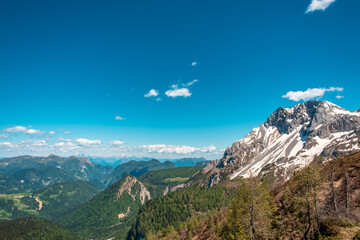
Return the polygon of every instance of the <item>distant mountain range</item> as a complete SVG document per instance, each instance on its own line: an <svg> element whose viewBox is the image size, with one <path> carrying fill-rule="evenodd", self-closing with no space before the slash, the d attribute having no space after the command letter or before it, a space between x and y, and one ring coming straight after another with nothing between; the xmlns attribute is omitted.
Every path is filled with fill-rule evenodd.
<svg viewBox="0 0 360 240"><path fill-rule="evenodd" d="M202 165L207 163L209 162L211 162L204 158L184 158L177 160L173 160L174 163L176 167L189 166L196 166L198 164Z"/></svg>
<svg viewBox="0 0 360 240"><path fill-rule="evenodd" d="M94 157L90 156L88 157L90 161L100 164L104 166L109 166L116 167L121 164L124 163L131 161L148 161L153 159L154 158L144 157L103 157ZM162 160L158 160L162 162L164 161Z"/></svg>
<svg viewBox="0 0 360 240"><path fill-rule="evenodd" d="M115 168L111 166L104 166L100 164L92 162L87 158L73 156L66 158L54 155L45 157L22 156L11 158L0 159L0 194L6 194L26 192L32 192L45 187L62 182L72 182L81 180L90 182L99 188L103 189L121 178L124 174L129 174L134 176L138 176L151 170L170 168L175 167L174 163L169 161L164 162L154 159L147 161L130 161L120 164Z"/></svg>
<svg viewBox="0 0 360 240"><path fill-rule="evenodd" d="M149 161L153 159L154 158L144 157L121 157L123 158L115 157L90 157L92 156L88 157L90 161L100 164L104 166L109 166L116 167L121 164L124 163L131 161ZM184 166L196 166L196 164L199 164L206 165L206 162L210 162L210 161L206 159L201 157L202 158L191 158L171 159L157 159L161 162L164 162L169 161L175 163L176 168L177 167Z"/></svg>
<svg viewBox="0 0 360 240"><path fill-rule="evenodd" d="M137 177L151 170L156 170L160 169L173 168L175 167L174 163L167 161L162 163L158 160L154 159L147 161L134 161L134 160L124 163L123 163L116 167L112 173L110 175L105 177L102 182L103 182L105 186L108 186L115 182L125 175L128 174Z"/></svg>
<svg viewBox="0 0 360 240"><path fill-rule="evenodd" d="M101 186L100 180L112 173L114 169L109 166L103 166L99 164L91 162L88 158L81 158L74 156L65 158L54 155L50 155L47 157L19 156L19 157L0 159L0 178L6 179L6 183L0 181L0 187L1 193L8 193L29 192L61 182L65 182L81 180L89 181L99 186Z"/></svg>

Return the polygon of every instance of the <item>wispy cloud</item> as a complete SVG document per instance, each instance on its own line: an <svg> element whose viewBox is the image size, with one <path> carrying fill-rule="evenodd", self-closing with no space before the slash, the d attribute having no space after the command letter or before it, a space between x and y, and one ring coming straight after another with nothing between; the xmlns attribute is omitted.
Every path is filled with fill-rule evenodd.
<svg viewBox="0 0 360 240"><path fill-rule="evenodd" d="M116 116L115 119L116 120L125 120L125 118L120 116Z"/></svg>
<svg viewBox="0 0 360 240"><path fill-rule="evenodd" d="M190 64L193 66L199 65L198 64L198 62L195 61Z"/></svg>
<svg viewBox="0 0 360 240"><path fill-rule="evenodd" d="M13 144L12 144L9 142L3 142L1 143L0 144L0 148L3 147L13 148L14 147Z"/></svg>
<svg viewBox="0 0 360 240"><path fill-rule="evenodd" d="M21 132L26 132L27 130L27 128L22 126L15 126L17 127L7 128L2 131L5 132L12 133Z"/></svg>
<svg viewBox="0 0 360 240"><path fill-rule="evenodd" d="M124 142L119 140L112 140L114 141L109 141L109 144L112 146L120 146L124 144Z"/></svg>
<svg viewBox="0 0 360 240"><path fill-rule="evenodd" d="M155 97L159 95L159 94L158 90L154 89L151 89L149 92L144 95L144 97Z"/></svg>
<svg viewBox="0 0 360 240"><path fill-rule="evenodd" d="M345 97L344 96L338 95L336 97L337 99L341 99Z"/></svg>
<svg viewBox="0 0 360 240"><path fill-rule="evenodd" d="M214 145L198 147L183 145L173 145L161 144L130 146L124 146L124 142L120 140L112 140L105 144L100 140L92 140L85 138L79 138L75 139L67 138L59 138L55 139L50 137L49 138L39 139L33 139L21 140L17 142L5 141L7 142L0 142L0 149L4 156L32 155L43 156L51 154L55 154L63 156L77 155L96 156L131 156L159 158L177 158L189 155L199 157L204 157L209 156L212 158L220 153Z"/></svg>
<svg viewBox="0 0 360 240"><path fill-rule="evenodd" d="M214 152L216 149L216 147L212 145L199 148L190 146L180 145L169 145L161 144L158 144L154 145L144 145L140 147L150 153L161 153L180 154L190 154L196 152Z"/></svg>
<svg viewBox="0 0 360 240"><path fill-rule="evenodd" d="M79 138L74 140L77 144L84 146L99 145L100 145L103 143L99 140L91 140L83 138Z"/></svg>
<svg viewBox="0 0 360 240"><path fill-rule="evenodd" d="M308 7L306 11L306 13L312 12L314 11L321 10L323 11L328 8L331 4L335 2L337 0L312 0L311 4Z"/></svg>
<svg viewBox="0 0 360 240"><path fill-rule="evenodd" d="M40 130L33 129L29 129L25 132L28 134L43 134L46 133Z"/></svg>
<svg viewBox="0 0 360 240"><path fill-rule="evenodd" d="M323 97L323 95L327 92L333 92L338 91L336 92L341 92L345 89L338 87L332 87L328 88L309 88L305 91L290 91L285 95L281 96L284 98L288 98L290 100L298 102L299 101L304 100L302 101L307 101L311 99L315 98L319 99Z"/></svg>
<svg viewBox="0 0 360 240"><path fill-rule="evenodd" d="M199 80L197 79L195 79L187 83L183 84L182 85L182 86L187 87L192 85L197 82L199 82Z"/></svg>

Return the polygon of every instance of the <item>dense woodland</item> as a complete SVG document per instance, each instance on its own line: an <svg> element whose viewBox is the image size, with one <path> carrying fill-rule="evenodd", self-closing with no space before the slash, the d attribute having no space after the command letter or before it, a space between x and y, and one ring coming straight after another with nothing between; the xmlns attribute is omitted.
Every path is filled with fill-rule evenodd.
<svg viewBox="0 0 360 240"><path fill-rule="evenodd" d="M161 230L170 225L175 228L178 228L181 222L185 221L190 218L193 214L200 213L204 213L230 204L230 200L236 195L234 189L223 187L215 187L206 189L197 187L193 188L182 189L172 193L164 197L155 199L148 202L142 206L136 221L136 223L129 235L129 239L138 239L139 237L143 237L149 232L156 232Z"/></svg>
<svg viewBox="0 0 360 240"><path fill-rule="evenodd" d="M189 217L187 221L166 224L164 220L164 228L159 228L159 222L147 221L144 237L148 239L243 239L319 239L323 240L352 239L359 239L360 233L359 215L360 199L360 152L325 162L322 157L318 157L307 167L300 171L297 171L289 181L277 188L271 189L267 183L258 178L251 178L238 181L237 192L229 207L220 208L216 211L208 211L204 213L197 212ZM142 214L146 216L150 211L146 210L146 206L152 204L149 202L140 209L139 219ZM161 208L165 208L164 214L169 211L165 203L158 209L157 216L162 216Z"/></svg>
<svg viewBox="0 0 360 240"><path fill-rule="evenodd" d="M29 217L8 221L0 222L0 235L1 239L6 240L26 240L30 239L35 240L51 240L49 239L58 240L64 240L62 239L71 240L80 240L85 238L75 234L63 227L48 220L38 218Z"/></svg>

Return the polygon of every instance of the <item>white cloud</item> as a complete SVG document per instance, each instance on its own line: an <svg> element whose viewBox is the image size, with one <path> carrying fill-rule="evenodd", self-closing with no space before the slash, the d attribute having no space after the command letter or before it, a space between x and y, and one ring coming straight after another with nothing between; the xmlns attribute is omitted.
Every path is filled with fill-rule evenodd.
<svg viewBox="0 0 360 240"><path fill-rule="evenodd" d="M288 98L290 100L298 102L299 100L307 101L314 98L322 98L326 91L327 92L334 92L336 91L341 92L345 89L337 87L336 87L332 87L328 88L309 88L305 91L290 91L285 95L281 96L284 98Z"/></svg>
<svg viewBox="0 0 360 240"><path fill-rule="evenodd" d="M343 96L339 95L335 97L338 99L341 99L345 97Z"/></svg>
<svg viewBox="0 0 360 240"><path fill-rule="evenodd" d="M67 152L77 149L81 148L80 147L73 143L68 141L69 142L60 142L54 143L54 145L52 146L59 148L60 151L63 152Z"/></svg>
<svg viewBox="0 0 360 240"><path fill-rule="evenodd" d="M199 65L198 64L198 62L195 61L190 64L193 66Z"/></svg>
<svg viewBox="0 0 360 240"><path fill-rule="evenodd" d="M25 132L28 134L44 134L45 132L39 130L33 129L29 129Z"/></svg>
<svg viewBox="0 0 360 240"><path fill-rule="evenodd" d="M55 143L54 146L57 147L62 147L66 144L63 142L57 142L59 143Z"/></svg>
<svg viewBox="0 0 360 240"><path fill-rule="evenodd" d="M28 140L23 140L19 142L21 143L15 144L19 147L23 147L27 148L34 147L47 146L48 144L46 140L34 140L30 139Z"/></svg>
<svg viewBox="0 0 360 240"><path fill-rule="evenodd" d="M182 86L186 87L190 86L199 81L198 79L195 79L185 84L182 84Z"/></svg>
<svg viewBox="0 0 360 240"><path fill-rule="evenodd" d="M162 98L160 97L155 100L157 101L162 101Z"/></svg>
<svg viewBox="0 0 360 240"><path fill-rule="evenodd" d="M0 134L0 139L8 138L10 136L7 134Z"/></svg>
<svg viewBox="0 0 360 240"><path fill-rule="evenodd" d="M216 150L216 147L212 145L200 148L190 146L180 145L172 145L159 144L155 145L144 145L140 147L144 149L149 153L160 153L179 154L189 154L197 152L202 152L207 153L212 152Z"/></svg>
<svg viewBox="0 0 360 240"><path fill-rule="evenodd" d="M100 145L103 143L99 140L91 140L83 138L79 138L74 140L77 144L84 146L99 145Z"/></svg>
<svg viewBox="0 0 360 240"><path fill-rule="evenodd" d="M189 90L188 88L182 88L178 89L174 89L166 91L165 94L169 97L174 97L172 98L179 97L190 97L192 94Z"/></svg>
<svg viewBox="0 0 360 240"><path fill-rule="evenodd" d="M11 128L7 128L2 131L5 132L10 132L8 133L12 132L10 133L22 132L26 132L27 130L27 128L22 126L18 126Z"/></svg>
<svg viewBox="0 0 360 240"><path fill-rule="evenodd" d="M48 133L51 135L57 134L53 131L49 131Z"/></svg>
<svg viewBox="0 0 360 240"><path fill-rule="evenodd" d="M187 83L183 84L181 84L182 88L181 87L180 89L178 84L175 84L171 85L171 89L165 92L165 94L166 96L175 98L178 97L182 97L187 98L185 97L190 97L192 94L189 89L188 86L190 86L199 81L198 79L195 79Z"/></svg>
<svg viewBox="0 0 360 240"><path fill-rule="evenodd" d="M62 133L66 134L71 134L73 132L71 131L66 131Z"/></svg>
<svg viewBox="0 0 360 240"><path fill-rule="evenodd" d="M123 144L124 144L124 142L119 140L112 140L114 141L109 141L109 144L112 146L119 146Z"/></svg>
<svg viewBox="0 0 360 240"><path fill-rule="evenodd" d="M151 89L149 92L144 95L144 97L150 97L154 96L155 97L159 95L159 92L156 90L155 89Z"/></svg>
<svg viewBox="0 0 360 240"><path fill-rule="evenodd" d="M8 128L4 129L3 132L13 133L24 132L22 133L33 134L44 134L46 133L40 130L32 129L28 129L27 127L21 126L14 126L16 127ZM29 128L31 127L30 125Z"/></svg>
<svg viewBox="0 0 360 240"><path fill-rule="evenodd" d="M217 148L213 145L209 145L211 146L206 146L201 148L200 151L203 152L214 152Z"/></svg>
<svg viewBox="0 0 360 240"><path fill-rule="evenodd" d="M312 0L311 4L308 7L306 11L306 13L312 12L317 10L321 10L323 11L329 7L332 3L336 1L337 0Z"/></svg>
<svg viewBox="0 0 360 240"><path fill-rule="evenodd" d="M22 155L28 155L45 156L50 154L54 154L66 157L72 155L99 156L128 156L160 158L171 158L192 155L190 156L203 157L210 156L210 158L216 158L221 156L214 145L199 147L181 145L168 145L164 144L146 145L129 147L122 145L125 143L120 140L114 140L107 142L110 144L104 144L99 140L91 140L83 138L73 139L57 138L57 140L50 138L45 139L33 139L23 140L16 143L4 142L0 143L0 150L4 157L8 157Z"/></svg>
<svg viewBox="0 0 360 240"><path fill-rule="evenodd" d="M125 118L120 116L116 116L115 119L116 120L125 120Z"/></svg>
<svg viewBox="0 0 360 240"><path fill-rule="evenodd" d="M62 138L58 138L57 141L61 141L70 142L73 140L69 138L65 138L67 139L60 137Z"/></svg>
<svg viewBox="0 0 360 240"><path fill-rule="evenodd" d="M0 142L0 147L12 147L10 148L15 147L9 142L2 142L1 144Z"/></svg>

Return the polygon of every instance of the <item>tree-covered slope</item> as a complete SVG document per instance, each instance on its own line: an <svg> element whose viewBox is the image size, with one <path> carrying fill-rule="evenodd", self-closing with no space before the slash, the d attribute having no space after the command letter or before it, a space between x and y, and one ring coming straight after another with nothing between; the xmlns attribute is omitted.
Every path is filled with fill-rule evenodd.
<svg viewBox="0 0 360 240"><path fill-rule="evenodd" d="M89 201L77 207L58 217L56 221L68 228L88 238L105 239L117 236L125 235L131 226L133 220L136 216L140 207L143 203L151 198L150 192L146 188L143 183L139 181L133 176L126 175L121 179L113 184L102 192L97 195Z"/></svg>
<svg viewBox="0 0 360 240"><path fill-rule="evenodd" d="M38 204L35 200L35 199L31 197L31 193L21 193L17 194L0 195L0 221L9 220L22 217L35 216L39 215L37 210Z"/></svg>
<svg viewBox="0 0 360 240"><path fill-rule="evenodd" d="M29 192L37 190L51 185L60 182L64 182L75 181L77 180L69 171L53 167L40 167L36 168L21 169L17 171L8 173L7 172L6 176L4 172L1 177L5 180L0 183L0 189L2 190L2 194L9 194L14 193Z"/></svg>
<svg viewBox="0 0 360 240"><path fill-rule="evenodd" d="M208 211L216 209L230 204L231 200L235 195L235 189L225 187L217 186L205 189L206 188L195 187L179 190L162 197L151 200L144 204L141 208L135 224L129 234L129 239L138 239L144 237L147 233L152 232L154 233L163 229L170 225L176 229L180 223L189 219L194 213L205 213Z"/></svg>
<svg viewBox="0 0 360 240"><path fill-rule="evenodd" d="M46 188L41 189L33 193L33 197L35 197L42 202L42 207L39 211L39 215L43 217L51 219L56 217L61 214L79 205L88 201L101 191L101 190L90 183L86 181L77 181L71 182L58 183Z"/></svg>
<svg viewBox="0 0 360 240"><path fill-rule="evenodd" d="M56 221L86 237L92 237L102 239L113 237L125 238L126 234L135 220L142 204L153 198L164 196L164 190L183 183L201 169L201 167L183 167L179 168L174 168L150 171L138 177L126 175L89 201L59 217Z"/></svg>
<svg viewBox="0 0 360 240"><path fill-rule="evenodd" d="M57 224L45 219L30 217L25 218L19 218L19 219L2 222L0 222L0 238L3 240L64 240L62 239L71 240L80 240L84 238L75 234L63 227Z"/></svg>
<svg viewBox="0 0 360 240"><path fill-rule="evenodd" d="M322 157L317 157L306 167L294 173L288 181L280 186L275 186L275 189L269 188L264 178L259 178L235 179L230 183L237 186L237 192L229 207L219 209L203 214L199 211L193 211L190 217L183 221L188 212L180 201L172 201L173 196L190 189L180 190L164 197L147 202L141 209L135 226L131 232L132 237L140 238L146 235L146 239L207 239L211 240L224 239L315 239L330 240L345 239L350 240L359 239L360 233L360 183L360 152L326 160ZM197 200L202 198L193 193ZM206 197L203 203L209 202ZM185 198L184 202L192 202Z"/></svg>
<svg viewBox="0 0 360 240"><path fill-rule="evenodd" d="M165 195L169 192L175 187L185 183L196 173L202 169L202 167L176 167L178 168L165 169L147 172L137 178L142 181L152 194L153 198L158 197Z"/></svg>

